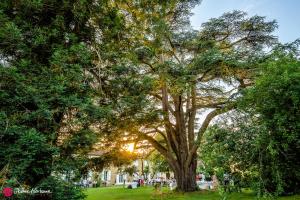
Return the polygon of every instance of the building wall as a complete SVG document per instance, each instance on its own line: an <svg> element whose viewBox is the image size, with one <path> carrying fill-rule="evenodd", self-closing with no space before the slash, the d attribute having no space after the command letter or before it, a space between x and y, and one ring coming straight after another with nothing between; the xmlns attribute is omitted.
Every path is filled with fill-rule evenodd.
<svg viewBox="0 0 300 200"><path fill-rule="evenodd" d="M140 159L133 162L132 165L136 166L137 170L137 173L132 176L128 175L130 174L125 174L119 171L117 167L111 166L104 169L102 170L104 171L100 172L100 177L102 182L106 181L106 186L119 185L120 185L124 184L124 180L125 180L125 184L127 184L135 180L142 178L141 176L142 172L142 168L146 169L144 168L147 166L149 166L149 161ZM148 177L144 177L148 179L153 178L155 179L160 178L166 179L166 173L157 173L153 176L149 176L151 175L149 173ZM120 182L120 176L122 176L123 174L123 181ZM92 174L89 174L89 179L94 176ZM174 177L173 173L171 173L171 177ZM96 180L91 180L94 181L98 181Z"/></svg>

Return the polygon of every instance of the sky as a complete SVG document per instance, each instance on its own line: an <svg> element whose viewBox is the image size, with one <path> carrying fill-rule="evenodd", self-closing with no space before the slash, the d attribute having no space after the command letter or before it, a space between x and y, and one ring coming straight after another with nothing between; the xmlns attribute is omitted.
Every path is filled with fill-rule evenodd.
<svg viewBox="0 0 300 200"><path fill-rule="evenodd" d="M191 18L191 24L195 29L199 29L202 23L208 21L208 19L221 16L223 13L228 12L235 10L239 10L247 12L251 16L255 15L266 16L266 20L271 20L275 19L278 23L279 27L274 33L274 35L278 36L280 42L284 43L291 42L300 37L300 0L203 0L201 4L193 9L194 14Z"/></svg>

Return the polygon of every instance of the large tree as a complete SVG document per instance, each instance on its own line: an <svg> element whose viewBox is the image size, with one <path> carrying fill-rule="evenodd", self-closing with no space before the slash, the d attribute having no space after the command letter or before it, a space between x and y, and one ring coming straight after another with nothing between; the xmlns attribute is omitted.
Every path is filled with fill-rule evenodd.
<svg viewBox="0 0 300 200"><path fill-rule="evenodd" d="M22 0L2 0L0 4L0 144L0 169L5 168L5 178L17 180L21 185L25 184L33 187L48 178L53 171L65 173L66 169L75 171L86 162L77 163L80 157L85 155L96 141L97 135L90 125L96 121L104 122L107 109L94 104L93 99L95 95L89 71L96 65L93 61L94 54L90 47L101 31L114 24L110 17L104 1L84 0L65 1L55 0L50 1L44 0L40 1ZM95 24L100 24L97 28Z"/></svg>
<svg viewBox="0 0 300 200"><path fill-rule="evenodd" d="M200 145L202 137L212 120L218 116L235 108L235 100L242 89L250 85L252 72L258 62L260 62L264 54L262 49L276 40L271 34L276 26L274 21L266 22L264 17L255 16L249 17L243 12L235 11L213 19L203 24L200 31L195 31L190 28L188 18L191 9L198 1L172 1L160 5L153 1L138 2L116 1L116 7L123 11L118 15L123 16L126 25L123 32L111 46L115 45L119 48L110 55L113 61L100 64L102 70L106 64L109 79L105 79L99 72L98 79L102 81L102 90L110 84L115 86L111 92L114 98L108 101L112 101L119 120L113 135L133 141L147 141L164 156L175 175L179 191L196 191L196 180L197 150Z"/></svg>

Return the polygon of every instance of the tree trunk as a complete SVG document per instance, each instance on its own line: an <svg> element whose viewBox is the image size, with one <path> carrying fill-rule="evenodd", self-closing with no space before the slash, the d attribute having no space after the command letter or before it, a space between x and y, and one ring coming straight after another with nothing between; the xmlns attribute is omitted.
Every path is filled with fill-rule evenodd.
<svg viewBox="0 0 300 200"><path fill-rule="evenodd" d="M191 164L187 169L185 166L180 166L179 169L178 169L174 171L176 182L177 180L177 190L183 192L188 192L195 191L197 190L196 177L196 171L197 165L196 156L194 156L194 158Z"/></svg>

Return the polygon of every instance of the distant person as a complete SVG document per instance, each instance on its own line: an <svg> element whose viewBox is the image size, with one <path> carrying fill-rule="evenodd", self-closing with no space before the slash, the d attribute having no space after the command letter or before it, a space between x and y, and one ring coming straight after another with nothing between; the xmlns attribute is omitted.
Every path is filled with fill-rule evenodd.
<svg viewBox="0 0 300 200"><path fill-rule="evenodd" d="M175 178L173 181L173 178L170 182L169 186L171 191L174 190L177 186Z"/></svg>
<svg viewBox="0 0 300 200"><path fill-rule="evenodd" d="M212 189L216 190L217 189L219 184L217 176L214 174L212 177Z"/></svg>
<svg viewBox="0 0 300 200"><path fill-rule="evenodd" d="M83 187L86 188L87 188L88 182L85 178L83 181Z"/></svg>
<svg viewBox="0 0 300 200"><path fill-rule="evenodd" d="M202 172L201 174L201 181L202 183L205 182L205 176Z"/></svg>
<svg viewBox="0 0 300 200"><path fill-rule="evenodd" d="M141 181L140 185L143 186L144 184L144 179L141 179Z"/></svg>
<svg viewBox="0 0 300 200"><path fill-rule="evenodd" d="M230 182L229 174L225 173L224 173L223 177L224 187L225 192L230 192L230 184L229 186Z"/></svg>
<svg viewBox="0 0 300 200"><path fill-rule="evenodd" d="M198 175L200 174L196 175L196 181L200 181L200 175Z"/></svg>

